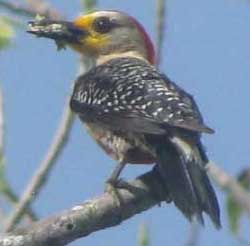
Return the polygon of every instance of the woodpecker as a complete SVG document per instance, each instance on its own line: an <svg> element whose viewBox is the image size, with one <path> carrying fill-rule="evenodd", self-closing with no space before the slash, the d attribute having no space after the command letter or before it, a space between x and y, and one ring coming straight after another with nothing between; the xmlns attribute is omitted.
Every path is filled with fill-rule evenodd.
<svg viewBox="0 0 250 246"><path fill-rule="evenodd" d="M87 72L77 78L70 102L70 107L79 117L86 126L92 136L108 155L118 162L108 182L115 184L122 170L126 164L155 164L173 202L189 220L196 218L203 224L203 212L207 213L217 228L221 228L219 205L213 188L206 173L206 166L208 158L201 142L201 133L213 133L212 129L205 125L197 105L191 95L186 92L156 68L154 47L151 40L142 25L134 18L124 13L117 11L98 11L78 17L72 22L41 19L30 22L27 31L40 37L46 37L55 40L59 48L69 46L81 54L90 57L94 62L93 67Z"/></svg>

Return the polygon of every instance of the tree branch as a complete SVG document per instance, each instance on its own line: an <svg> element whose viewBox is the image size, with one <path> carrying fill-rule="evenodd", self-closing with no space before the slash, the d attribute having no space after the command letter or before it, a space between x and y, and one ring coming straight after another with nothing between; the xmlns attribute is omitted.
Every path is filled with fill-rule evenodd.
<svg viewBox="0 0 250 246"><path fill-rule="evenodd" d="M84 237L96 231L117 225L135 215L148 209L166 199L166 191L162 189L162 185L156 181L160 179L157 172L153 171L150 172L143 175L131 182L127 183L127 189L117 189L121 203L117 202L117 197L109 193L105 193L98 197L81 204L52 217L33 223L27 227L18 229L9 234L3 235L0 239L0 246L61 246L66 245L76 239L82 237ZM156 196L153 192L157 191L157 199L155 198Z"/></svg>
<svg viewBox="0 0 250 246"><path fill-rule="evenodd" d="M220 188L230 193L236 202L249 214L250 214L250 196L249 192L245 191L234 178L227 174L226 172L216 165L214 163L210 162L207 166L208 171L211 176L216 183L217 183Z"/></svg>
<svg viewBox="0 0 250 246"><path fill-rule="evenodd" d="M162 189L162 184L158 183L160 179L158 173L153 170L136 179L128 184L126 189L118 189L118 193L120 198L121 204L119 204L114 196L108 193L103 194L97 198L91 200L58 214L30 225L16 230L11 233L3 235L0 239L0 246L8 246L64 246L78 238L86 236L96 231L117 225L136 214L142 212L163 201L169 199L166 196L166 191ZM237 202L250 214L250 198L248 193L244 191L236 181L215 165L211 163L208 166L209 173L221 188L231 192ZM157 197L155 193L157 191Z"/></svg>
<svg viewBox="0 0 250 246"><path fill-rule="evenodd" d="M9 11L15 14L22 15L28 17L33 17L37 15L37 14L53 19L61 19L62 17L59 13L59 12L49 6L49 4L48 4L43 1L37 1L35 5L33 0L33 4L26 6L22 4L15 3L3 0L0 0L0 7L4 8Z"/></svg>

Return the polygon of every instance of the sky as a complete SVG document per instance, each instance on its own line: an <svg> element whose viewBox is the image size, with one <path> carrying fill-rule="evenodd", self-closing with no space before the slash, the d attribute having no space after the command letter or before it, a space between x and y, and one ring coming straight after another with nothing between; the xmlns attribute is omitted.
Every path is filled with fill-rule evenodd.
<svg viewBox="0 0 250 246"><path fill-rule="evenodd" d="M167 5L167 12L164 44L160 69L174 81L194 96L208 125L216 131L215 135L203 136L203 142L207 149L209 157L231 175L237 175L243 167L250 166L250 148L249 139L250 111L249 95L250 87L250 51L249 47L250 41L249 27L250 19L250 2L246 0L213 0L209 1L191 0L187 1L177 0L168 0ZM13 188L20 194L22 193L46 152L58 124L65 100L71 94L72 84L77 74L79 57L70 50L57 52L54 43L44 39L37 39L19 29L10 49L0 54L0 81L4 91L6 134L6 154L7 176ZM81 123L76 119L68 144L56 164L44 188L32 207L43 218L102 193L105 179L109 176L115 162L105 155L88 135ZM103 245L136 245L139 224L145 223L149 229L151 245L184 245L189 231L189 223L172 204L163 204L134 217L118 226L98 232L69 244L74 246ZM135 17L145 26L152 38L155 38L155 10L154 1L135 1L99 0L98 9L114 9L124 11ZM208 246L218 241L222 245L237 245L237 241L230 235L225 208L225 194L216 187L216 189L221 207L223 228L219 231L215 230L206 216L206 225L200 232L200 245ZM51 0L50 2L69 20L80 14L80 1ZM143 166L137 167L126 167L123 177L129 179L145 172L149 169ZM243 219L242 227L243 233L247 231L248 221Z"/></svg>

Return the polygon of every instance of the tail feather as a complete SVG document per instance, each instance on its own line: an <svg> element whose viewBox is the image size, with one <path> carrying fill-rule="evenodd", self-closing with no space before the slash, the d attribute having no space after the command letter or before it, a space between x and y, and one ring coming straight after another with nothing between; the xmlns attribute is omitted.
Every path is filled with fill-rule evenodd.
<svg viewBox="0 0 250 246"><path fill-rule="evenodd" d="M189 171L191 178L193 181L195 192L197 196L199 204L200 207L202 211L209 215L216 228L220 228L221 227L220 218L220 212L218 202L213 188L211 184L204 168L197 168L197 164L190 163L192 164L190 166L188 163L189 167Z"/></svg>
<svg viewBox="0 0 250 246"><path fill-rule="evenodd" d="M163 178L166 182L168 188L170 192L171 197L175 204L180 210L189 220L193 220L193 216L196 216L199 221L203 224L202 212L200 209L198 198L186 165L183 165L183 163L179 157L177 152L175 148L171 145L166 148L162 149L158 151L159 160L157 164L159 165L160 172Z"/></svg>
<svg viewBox="0 0 250 246"><path fill-rule="evenodd" d="M221 228L219 207L215 193L209 180L204 167L205 165L203 158L204 153L200 153L201 149L199 146L193 145L192 146L180 139L179 140L173 138L167 146L162 144L157 147L158 165L163 178L166 182L172 198L175 204L189 220L192 220L195 216L202 225L204 223L202 213L204 212L208 214L217 228Z"/></svg>

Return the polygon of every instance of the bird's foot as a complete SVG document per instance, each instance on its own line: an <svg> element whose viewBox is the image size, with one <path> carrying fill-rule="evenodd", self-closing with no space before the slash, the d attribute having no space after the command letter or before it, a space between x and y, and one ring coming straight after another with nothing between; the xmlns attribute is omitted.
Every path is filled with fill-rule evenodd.
<svg viewBox="0 0 250 246"><path fill-rule="evenodd" d="M117 180L112 179L108 179L105 184L105 192L109 193L114 199L118 206L120 206L122 203L122 198L119 192L119 189L125 188L124 187L126 183L127 182L121 179L115 179Z"/></svg>
<svg viewBox="0 0 250 246"><path fill-rule="evenodd" d="M126 189L127 185L128 187L128 181L127 183L124 179L120 178L116 179L109 178L106 182L107 187L108 186L110 185L118 189Z"/></svg>

